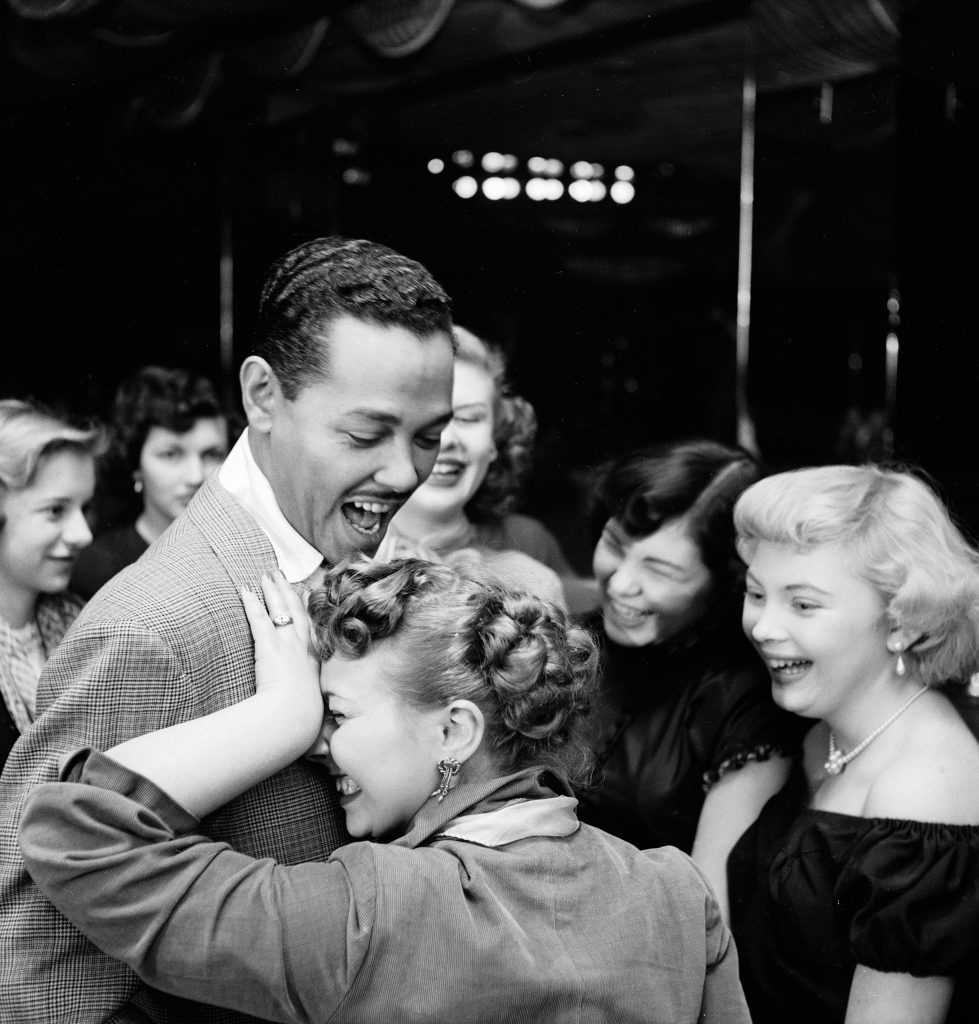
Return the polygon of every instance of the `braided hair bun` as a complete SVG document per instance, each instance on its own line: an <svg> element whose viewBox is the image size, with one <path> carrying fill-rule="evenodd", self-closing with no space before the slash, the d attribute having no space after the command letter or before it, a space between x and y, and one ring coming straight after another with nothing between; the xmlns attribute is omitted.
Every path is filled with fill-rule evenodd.
<svg viewBox="0 0 979 1024"><path fill-rule="evenodd" d="M505 586L486 565L438 565L415 558L383 563L362 559L331 569L323 587L309 601L321 656L361 657L378 641L395 640L404 671L395 683L402 698L417 707L441 707L461 698L474 702L482 711L486 725L485 745L502 773L537 765L554 768L576 781L585 777L592 760L581 733L584 715L590 708L597 670L597 647L590 633L572 623L563 608L525 592Z"/></svg>
<svg viewBox="0 0 979 1024"><path fill-rule="evenodd" d="M569 623L563 611L526 593L501 591L488 596L473 624L467 660L483 679L495 703L499 725L493 744L498 751L507 751L514 761L563 761L562 751L573 753L580 718L590 707L597 655L593 640L585 631ZM575 766L565 763L564 768L577 776Z"/></svg>

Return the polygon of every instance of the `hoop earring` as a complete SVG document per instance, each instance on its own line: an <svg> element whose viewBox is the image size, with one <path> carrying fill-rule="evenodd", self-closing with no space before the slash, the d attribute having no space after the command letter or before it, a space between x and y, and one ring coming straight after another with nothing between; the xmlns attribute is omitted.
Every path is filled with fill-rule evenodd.
<svg viewBox="0 0 979 1024"><path fill-rule="evenodd" d="M461 763L454 757L442 758L438 763L437 768L441 775L439 786L429 795L435 797L440 804L454 784L454 780L461 770Z"/></svg>

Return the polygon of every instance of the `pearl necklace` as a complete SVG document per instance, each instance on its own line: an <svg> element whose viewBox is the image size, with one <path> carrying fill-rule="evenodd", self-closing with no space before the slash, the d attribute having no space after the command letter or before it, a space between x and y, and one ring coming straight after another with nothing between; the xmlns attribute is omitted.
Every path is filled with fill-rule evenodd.
<svg viewBox="0 0 979 1024"><path fill-rule="evenodd" d="M844 754L836 745L834 733L830 730L829 737L829 743L828 758L824 765L824 769L828 775L835 776L842 773L846 765L865 749L875 739L889 727L899 717L921 696L928 690L929 686L923 686L891 716L848 753Z"/></svg>

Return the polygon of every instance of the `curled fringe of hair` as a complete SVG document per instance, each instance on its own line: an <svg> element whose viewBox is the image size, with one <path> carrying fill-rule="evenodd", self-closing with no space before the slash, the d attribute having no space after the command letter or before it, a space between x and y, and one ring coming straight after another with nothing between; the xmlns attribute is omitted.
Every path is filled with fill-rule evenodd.
<svg viewBox="0 0 979 1024"><path fill-rule="evenodd" d="M86 453L98 459L105 450L108 444L104 427L96 420L81 422L62 414L35 400L0 399L0 495L7 490L24 488L29 485L42 458L66 449Z"/></svg>
<svg viewBox="0 0 979 1024"><path fill-rule="evenodd" d="M331 570L323 589L311 597L310 606L322 658L336 653L355 658L368 653L376 642L396 635L404 646L398 650L406 669L395 682L404 699L418 706L443 706L455 699L470 699L482 709L487 725L487 742L501 769L512 770L538 764L556 769L574 779L585 777L592 759L581 733L582 718L590 707L598 656L593 637L570 622L562 609L528 594L507 589L481 568L436 565L412 558L384 564L365 560Z"/></svg>
<svg viewBox="0 0 979 1024"><path fill-rule="evenodd" d="M962 535L933 489L911 472L868 466L830 466L791 471L766 478L747 489L734 510L740 552L749 560L760 540L805 551L825 544L849 548L862 575L882 596L890 622L921 638L907 653L923 683L962 682L979 669L979 554Z"/></svg>

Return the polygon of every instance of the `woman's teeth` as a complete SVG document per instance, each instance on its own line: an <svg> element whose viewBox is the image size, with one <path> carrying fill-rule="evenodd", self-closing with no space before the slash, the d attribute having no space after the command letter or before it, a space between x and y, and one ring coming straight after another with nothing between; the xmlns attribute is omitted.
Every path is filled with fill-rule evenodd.
<svg viewBox="0 0 979 1024"><path fill-rule="evenodd" d="M768 659L768 663L772 671L782 675L796 675L800 674L804 671L812 664L811 661L804 659L777 659L779 660Z"/></svg>
<svg viewBox="0 0 979 1024"><path fill-rule="evenodd" d="M352 795L360 791L360 787L348 776L341 776L336 778L335 783L337 791L342 795Z"/></svg>
<svg viewBox="0 0 979 1024"><path fill-rule="evenodd" d="M642 621L652 613L648 611L642 611L620 603L610 599L609 602L616 616L624 622L638 623Z"/></svg>

